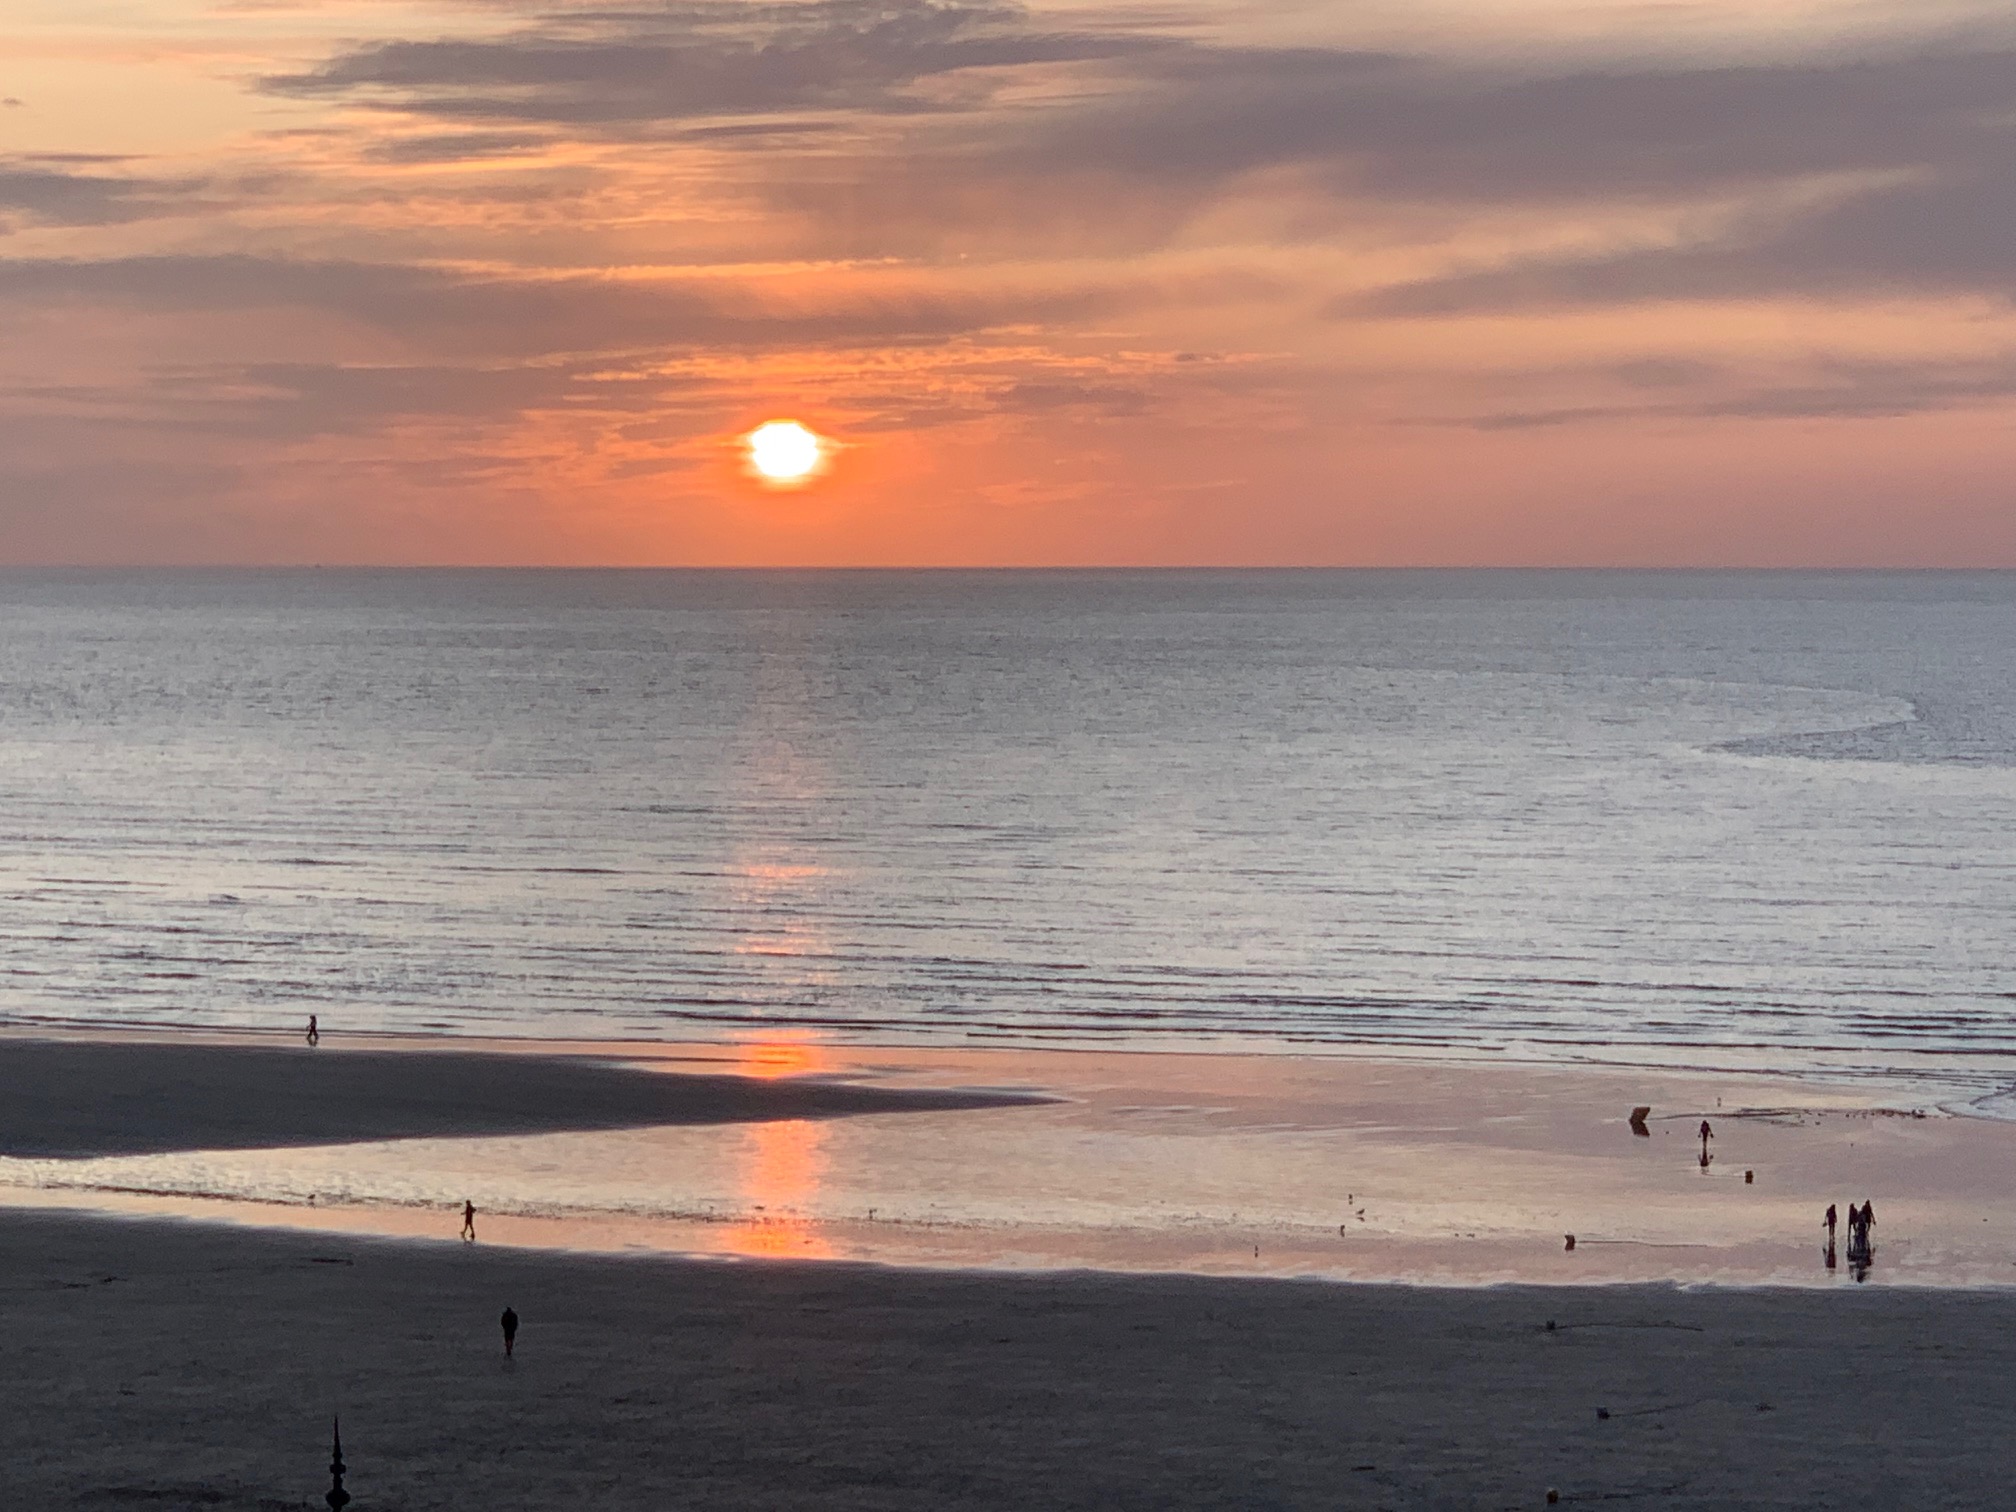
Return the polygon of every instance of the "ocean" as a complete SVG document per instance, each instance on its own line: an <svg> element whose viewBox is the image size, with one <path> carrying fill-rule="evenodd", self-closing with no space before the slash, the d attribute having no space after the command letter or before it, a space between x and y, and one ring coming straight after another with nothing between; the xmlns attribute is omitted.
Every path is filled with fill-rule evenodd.
<svg viewBox="0 0 2016 1512"><path fill-rule="evenodd" d="M737 1040L782 1035L860 1042L1376 1053L1915 1077L1982 1093L2016 1080L2016 575L1953 573L1292 572L8 571L0 574L0 1024L297 1028L584 1039Z"/></svg>

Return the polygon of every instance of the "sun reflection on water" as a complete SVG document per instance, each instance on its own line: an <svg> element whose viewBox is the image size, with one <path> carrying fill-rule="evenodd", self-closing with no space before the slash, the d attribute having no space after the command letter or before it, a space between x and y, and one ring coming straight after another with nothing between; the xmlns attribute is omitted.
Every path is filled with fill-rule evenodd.
<svg viewBox="0 0 2016 1512"><path fill-rule="evenodd" d="M722 1246L731 1253L757 1257L832 1258L835 1252L802 1211L818 1194L825 1164L822 1147L826 1131L822 1124L806 1119L747 1125L740 1198L752 1217L726 1230Z"/></svg>
<svg viewBox="0 0 2016 1512"><path fill-rule="evenodd" d="M804 1042L769 1041L738 1047L737 1072L742 1075L765 1080L818 1073L829 1069L818 1045Z"/></svg>
<svg viewBox="0 0 2016 1512"><path fill-rule="evenodd" d="M739 1190L740 1206L752 1216L724 1232L723 1247L731 1253L756 1257L832 1258L835 1252L804 1213L818 1198L826 1164L823 1147L828 1129L820 1122L800 1119L754 1123L744 1127ZM736 1070L753 1078L774 1079L818 1073L826 1068L826 1058L816 1044L778 1038L739 1046Z"/></svg>

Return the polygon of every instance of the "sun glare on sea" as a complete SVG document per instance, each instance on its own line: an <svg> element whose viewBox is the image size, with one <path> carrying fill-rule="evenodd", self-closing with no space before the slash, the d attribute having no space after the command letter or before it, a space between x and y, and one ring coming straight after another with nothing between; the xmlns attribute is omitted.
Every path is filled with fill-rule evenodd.
<svg viewBox="0 0 2016 1512"><path fill-rule="evenodd" d="M762 423L743 437L750 470L763 481L774 486L795 486L808 481L823 469L830 448L827 440L796 420L779 419Z"/></svg>

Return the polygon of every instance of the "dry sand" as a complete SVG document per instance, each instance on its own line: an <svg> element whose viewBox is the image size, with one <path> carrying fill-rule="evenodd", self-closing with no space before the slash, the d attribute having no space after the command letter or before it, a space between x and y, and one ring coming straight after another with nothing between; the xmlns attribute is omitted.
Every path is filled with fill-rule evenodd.
<svg viewBox="0 0 2016 1512"><path fill-rule="evenodd" d="M1681 1292L1665 1288L1443 1289L1078 1274L1023 1277L784 1263L694 1263L264 1233L191 1224L14 1213L1 1218L0 1457L10 1507L288 1509L320 1505L330 1412L341 1410L356 1512L433 1509L1453 1508L1541 1508L1550 1486L1564 1502L1669 1508L1986 1507L2010 1503L2005 1437L2016 1398L2016 1304L2002 1294L1957 1291ZM502 1361L496 1316L508 1301L524 1318L516 1362Z"/></svg>

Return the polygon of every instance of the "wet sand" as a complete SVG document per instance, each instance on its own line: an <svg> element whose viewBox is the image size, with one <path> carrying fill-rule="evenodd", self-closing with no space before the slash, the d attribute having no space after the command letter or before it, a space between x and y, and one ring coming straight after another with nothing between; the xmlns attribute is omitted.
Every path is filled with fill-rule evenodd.
<svg viewBox="0 0 2016 1512"><path fill-rule="evenodd" d="M320 1506L331 1414L340 1410L354 1506L361 1509L694 1509L1535 1508L1599 1503L1677 1509L1994 1506L2008 1501L2004 1434L2016 1397L2016 1303L2006 1293L1901 1289L1682 1291L1661 1287L1440 1289L1090 1274L1015 1276L825 1265L625 1259L17 1212L0 1217L0 1456L12 1504L40 1508L278 1509ZM502 1360L496 1316L507 1302L524 1318L515 1363Z"/></svg>
<svg viewBox="0 0 2016 1512"><path fill-rule="evenodd" d="M485 1240L559 1248L1025 1269L1073 1268L1449 1283L1658 1281L1850 1286L1854 1272L1824 1267L1820 1213L1871 1198L1879 1214L1873 1284L2007 1285L2016 1279L2016 1123L1942 1115L1905 1085L1821 1085L1765 1076L1259 1056L850 1048L782 1040L738 1047L329 1042L317 1053L271 1045L259 1056L158 1036L67 1046L72 1074L36 1083L46 1101L61 1100L72 1146L132 1149L234 1137L242 1146L51 1158L0 1154L0 1207L73 1207L365 1234L452 1238L464 1197L475 1200ZM206 1079L171 1107L132 1095L124 1073L145 1065L182 1067ZM276 1096L270 1068L330 1079L295 1091L353 1087L357 1105ZM309 1115L344 1119L351 1142L257 1148L260 1139L299 1139ZM0 1099L0 1139L45 1139L21 1104ZM497 1117L499 1087L518 1131L457 1119L460 1106ZM1703 1169L1694 1129L1707 1116L1718 1131ZM422 1113L450 1130L390 1138ZM33 1044L0 1036L0 1069ZM612 1084L634 1105L611 1108L593 1098ZM1627 1111L1653 1105L1645 1134L1629 1129ZM666 1123L599 1127L653 1114ZM612 1057L651 1070L610 1071Z"/></svg>
<svg viewBox="0 0 2016 1512"><path fill-rule="evenodd" d="M471 1052L422 1047L391 1050L197 1042L155 1036L117 1040L0 1038L0 1156L69 1158L212 1149L280 1148L442 1137L463 1138L981 1108L1028 1100L1014 1094L690 1073L670 1076L587 1058Z"/></svg>

